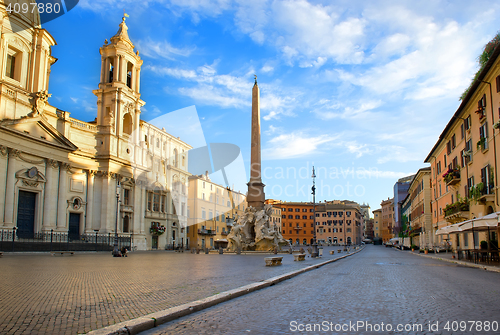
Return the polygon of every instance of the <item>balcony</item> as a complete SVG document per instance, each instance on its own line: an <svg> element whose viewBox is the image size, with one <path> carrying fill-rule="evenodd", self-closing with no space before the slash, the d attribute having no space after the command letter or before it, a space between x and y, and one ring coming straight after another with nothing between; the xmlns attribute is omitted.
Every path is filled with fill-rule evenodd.
<svg viewBox="0 0 500 335"><path fill-rule="evenodd" d="M494 193L493 186L491 183L490 185L488 185L481 190L480 191L480 195L478 199L479 202L483 202L484 203L489 202L493 202L495 201L495 197Z"/></svg>
<svg viewBox="0 0 500 335"><path fill-rule="evenodd" d="M459 184L461 180L460 177L460 171L457 169L449 169L443 176L445 182L447 186L450 186L454 185Z"/></svg>
<svg viewBox="0 0 500 335"><path fill-rule="evenodd" d="M203 235L216 235L216 232L214 230L206 229L198 229L198 234Z"/></svg>
<svg viewBox="0 0 500 335"><path fill-rule="evenodd" d="M452 204L447 205L444 210L445 214L445 220L451 223L461 222L465 219L469 219L469 204L467 200L463 200L465 201L459 201Z"/></svg>
<svg viewBox="0 0 500 335"><path fill-rule="evenodd" d="M303 229L303 227L297 226L296 227L292 228L298 231Z"/></svg>
<svg viewBox="0 0 500 335"><path fill-rule="evenodd" d="M221 232L221 235L226 236L229 234L229 231L222 230L224 231Z"/></svg>

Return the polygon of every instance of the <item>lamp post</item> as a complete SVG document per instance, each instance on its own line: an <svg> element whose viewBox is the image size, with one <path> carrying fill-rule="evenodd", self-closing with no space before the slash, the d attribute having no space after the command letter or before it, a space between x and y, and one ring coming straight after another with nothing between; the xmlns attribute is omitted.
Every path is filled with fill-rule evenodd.
<svg viewBox="0 0 500 335"><path fill-rule="evenodd" d="M115 233L114 244L113 252L112 253L113 257L121 257L121 253L118 248L118 222L119 212L120 192L120 185L121 184L117 183L116 192L117 205L116 210Z"/></svg>
<svg viewBox="0 0 500 335"><path fill-rule="evenodd" d="M315 183L315 179L316 177L314 167L313 165L312 175L313 183L312 189L313 201L313 225L314 229L313 232L313 246L312 244L313 250L311 254L311 257L318 257L318 250L316 236L316 224L315 205L315 189L316 191Z"/></svg>
<svg viewBox="0 0 500 335"><path fill-rule="evenodd" d="M343 212L343 223L344 239L344 251L347 251L347 247L346 234L346 212L344 207Z"/></svg>

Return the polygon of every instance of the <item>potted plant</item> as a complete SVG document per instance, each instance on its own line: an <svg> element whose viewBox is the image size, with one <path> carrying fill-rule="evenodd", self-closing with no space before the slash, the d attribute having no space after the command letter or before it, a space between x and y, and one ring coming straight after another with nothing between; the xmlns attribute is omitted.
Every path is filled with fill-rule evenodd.
<svg viewBox="0 0 500 335"><path fill-rule="evenodd" d="M427 247L425 248L424 249L424 254L428 254L429 249Z"/></svg>
<svg viewBox="0 0 500 335"><path fill-rule="evenodd" d="M165 232L166 228L163 226L152 226L150 229L150 233L157 236L161 235Z"/></svg>
<svg viewBox="0 0 500 335"><path fill-rule="evenodd" d="M414 252L417 247L415 246L417 245L411 244L411 251Z"/></svg>
<svg viewBox="0 0 500 335"><path fill-rule="evenodd" d="M485 137L481 137L479 141L477 143L477 149L485 150L483 149L485 149L486 139Z"/></svg>

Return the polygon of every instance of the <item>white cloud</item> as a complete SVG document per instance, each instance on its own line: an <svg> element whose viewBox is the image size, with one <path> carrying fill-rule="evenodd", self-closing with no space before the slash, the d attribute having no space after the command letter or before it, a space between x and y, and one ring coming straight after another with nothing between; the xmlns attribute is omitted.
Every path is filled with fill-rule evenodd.
<svg viewBox="0 0 500 335"><path fill-rule="evenodd" d="M179 56L186 57L190 55L195 49L194 47L190 48L177 48L172 46L169 42L165 41L154 41L150 38L144 40L140 40L136 42L136 47L142 55L156 59L161 58L172 60L174 59L174 56Z"/></svg>
<svg viewBox="0 0 500 335"><path fill-rule="evenodd" d="M263 66L260 71L266 73L268 73L274 71L274 67L270 65L267 65L267 64Z"/></svg>
<svg viewBox="0 0 500 335"><path fill-rule="evenodd" d="M294 133L282 134L275 137L268 141L267 146L262 152L265 159L285 159L302 157L314 154L321 151L320 146L334 141L338 138L327 135L313 136L308 136L299 131Z"/></svg>
<svg viewBox="0 0 500 335"><path fill-rule="evenodd" d="M337 102L332 104L330 100L322 100L317 104L321 106L312 111L318 118L323 120L342 119L353 119L357 120L361 119L365 119L371 114L373 110L381 106L384 103L380 100L361 102L360 106L352 107L351 105L345 106ZM340 110L343 108L343 111Z"/></svg>

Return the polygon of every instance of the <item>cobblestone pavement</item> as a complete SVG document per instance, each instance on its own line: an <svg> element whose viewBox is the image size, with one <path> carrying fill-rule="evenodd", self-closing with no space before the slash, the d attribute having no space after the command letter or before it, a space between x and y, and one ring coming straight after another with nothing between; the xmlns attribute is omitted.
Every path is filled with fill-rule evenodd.
<svg viewBox="0 0 500 335"><path fill-rule="evenodd" d="M289 334L298 333L365 334L500 334L500 326L493 332L491 323L488 332L468 328L473 324L468 322L466 331L460 331L460 324L452 321L477 321L500 322L500 274L419 256L382 246L368 246L365 250L353 256L300 275L271 287L235 299L185 317L143 333L144 335L159 334ZM307 324L319 324L323 327L307 333ZM358 321L366 323L361 328L351 328L349 322L356 326ZM455 327L458 331L449 331L444 329L448 320L451 330ZM429 329L429 321L433 326L438 322L436 331ZM412 328L422 324L422 330ZM399 324L403 326L400 332L396 328ZM388 324L395 328L389 332ZM474 327L480 327L475 322Z"/></svg>
<svg viewBox="0 0 500 335"><path fill-rule="evenodd" d="M114 258L108 253L77 253L73 256L54 257L49 254L5 254L0 260L0 334L72 334L83 333L209 296L250 283L263 280L345 254L328 255L326 247L323 259L314 259L308 258L302 262L294 262L292 255L284 254L283 265L279 267L265 267L263 258L270 255L199 254L164 252L135 252L124 258Z"/></svg>

